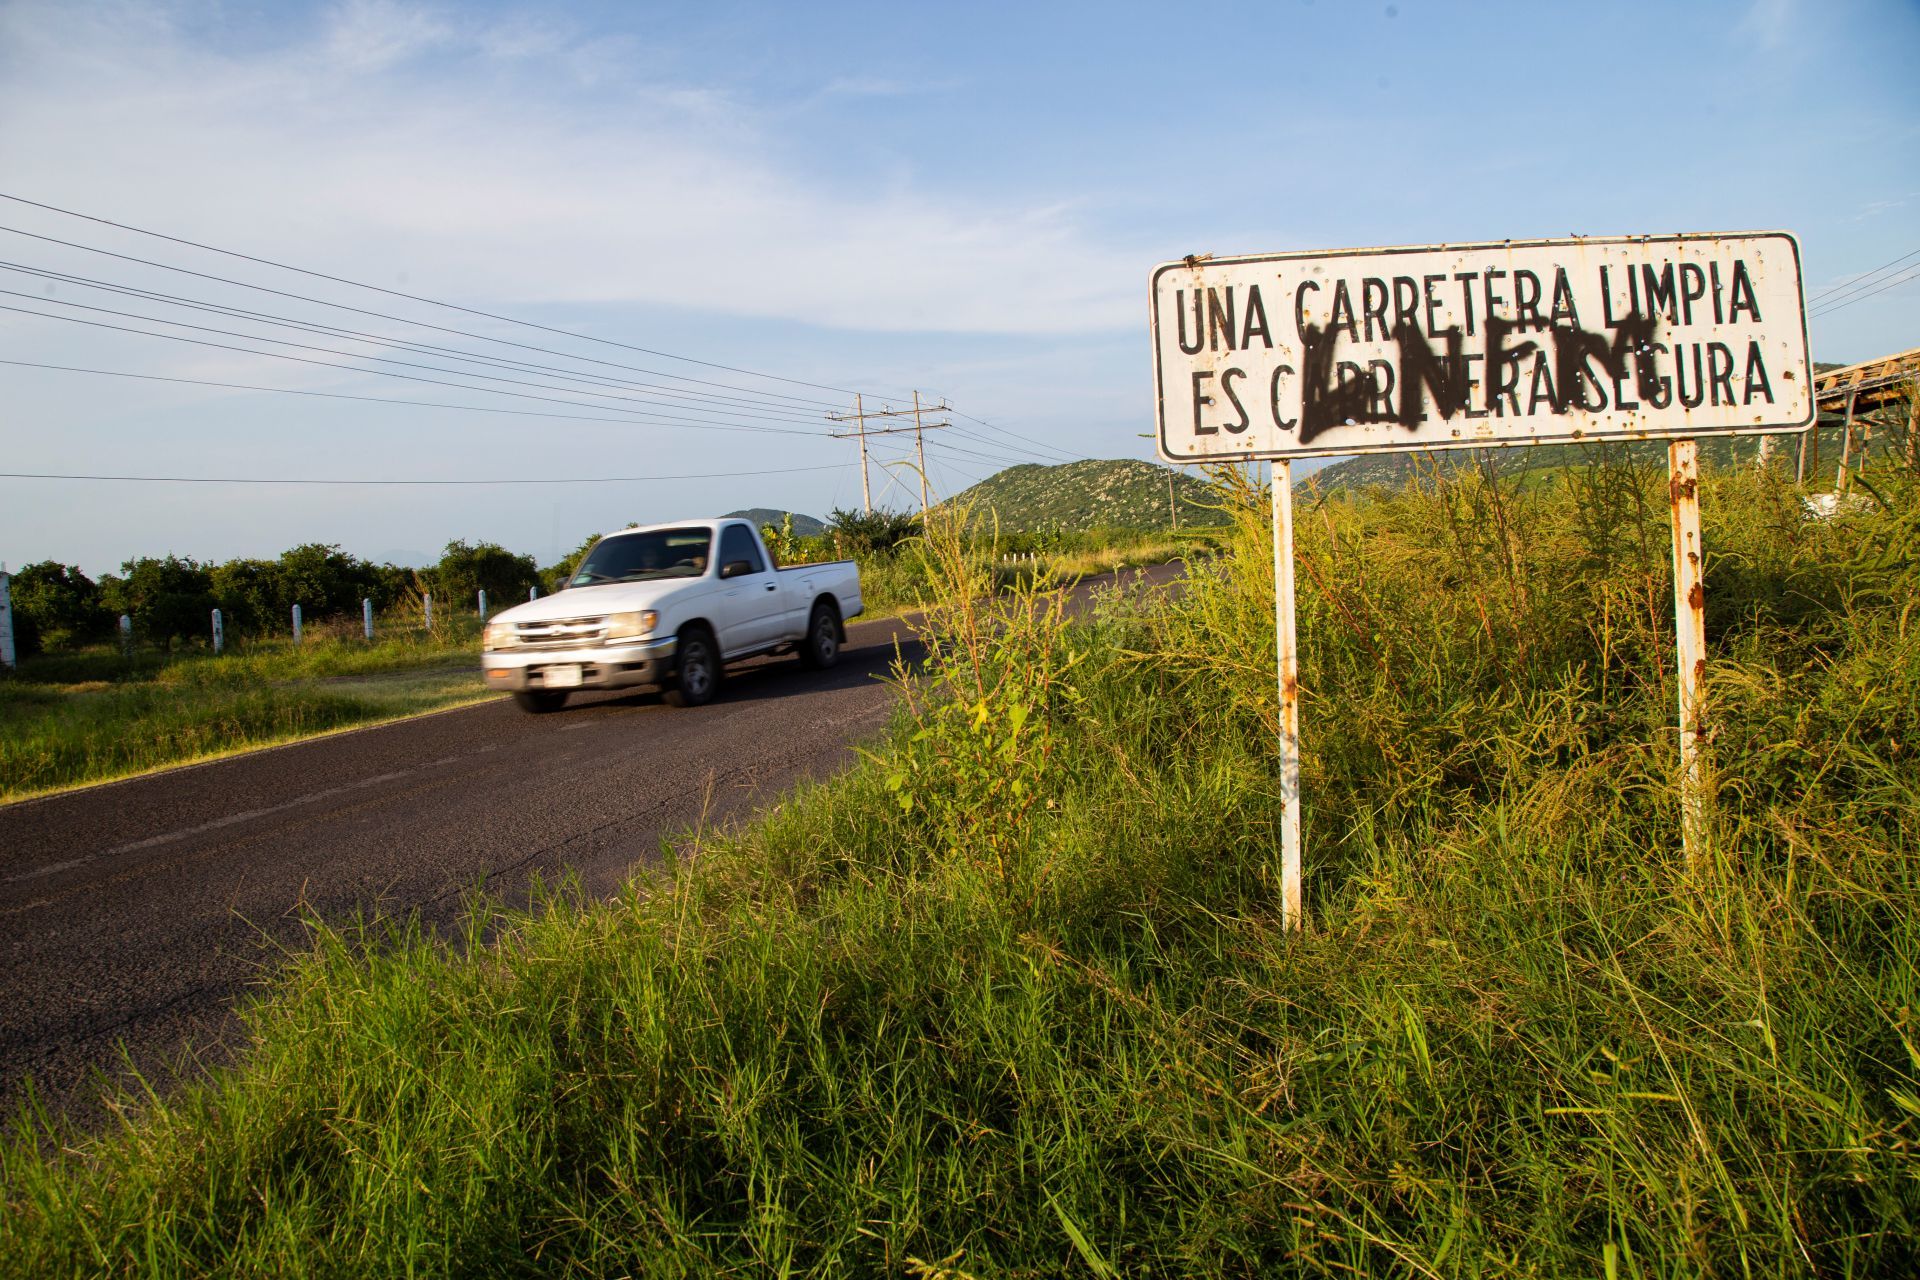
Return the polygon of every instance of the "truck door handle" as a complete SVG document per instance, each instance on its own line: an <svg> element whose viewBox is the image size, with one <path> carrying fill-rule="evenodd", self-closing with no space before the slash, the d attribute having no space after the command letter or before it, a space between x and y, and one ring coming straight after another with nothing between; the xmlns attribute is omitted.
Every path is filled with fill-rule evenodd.
<svg viewBox="0 0 1920 1280"><path fill-rule="evenodd" d="M768 582L764 588L768 591L774 591L778 588L776 583Z"/></svg>

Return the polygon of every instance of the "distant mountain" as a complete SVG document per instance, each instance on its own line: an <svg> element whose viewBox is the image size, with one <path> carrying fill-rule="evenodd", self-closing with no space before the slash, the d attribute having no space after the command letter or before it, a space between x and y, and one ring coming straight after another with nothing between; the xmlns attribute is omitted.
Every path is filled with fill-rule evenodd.
<svg viewBox="0 0 1920 1280"><path fill-rule="evenodd" d="M1025 464L1008 468L953 497L950 502L996 513L1001 528L1011 532L1059 529L1128 528L1165 529L1173 523L1169 488L1182 525L1218 523L1219 514L1209 508L1209 489L1201 479L1182 471L1135 459L1079 461L1055 466Z"/></svg>
<svg viewBox="0 0 1920 1280"><path fill-rule="evenodd" d="M1295 484L1296 491L1311 485L1321 492L1376 487L1399 489L1415 474L1430 474L1436 466L1446 472L1477 467L1484 456L1501 476L1583 466L1602 457L1600 444L1528 446L1503 449L1470 449L1430 452L1387 453L1350 457L1321 469ZM1701 467L1711 469L1752 464L1757 458L1762 436L1705 437L1698 440ZM1623 451L1637 462L1666 461L1667 445L1663 439L1608 443L1604 449L1617 458ZM1820 434L1820 457L1829 468L1838 458L1842 428L1824 414ZM1775 456L1794 457L1799 444L1799 434L1774 435ZM1885 444L1875 442L1875 455L1885 452Z"/></svg>
<svg viewBox="0 0 1920 1280"><path fill-rule="evenodd" d="M778 509L762 508L751 508L727 512L724 518L739 518L752 520L757 525L771 525L778 529L786 517L792 515L793 531L796 536L807 537L815 536L825 531L826 525L821 520L799 513L789 513Z"/></svg>
<svg viewBox="0 0 1920 1280"><path fill-rule="evenodd" d="M1478 466L1480 456L1488 457L1500 475L1583 466L1600 455L1601 443L1529 446L1502 449L1469 449L1423 453L1385 453L1347 458L1314 472L1308 479L1323 493L1341 488L1402 487L1410 476L1431 470L1436 464L1444 470ZM1755 462L1762 436L1706 437L1699 440L1700 463L1704 468L1722 468ZM1843 418L1825 410L1820 415L1820 458L1837 462L1843 429ZM1622 449L1638 461L1666 460L1666 440L1609 442L1603 447L1616 453ZM1775 449L1792 457L1799 444L1798 434L1775 435ZM1876 456L1884 452L1892 437L1883 430L1872 444ZM1813 362L1816 373L1844 366L1831 363ZM1307 480L1296 482L1296 490L1305 486Z"/></svg>

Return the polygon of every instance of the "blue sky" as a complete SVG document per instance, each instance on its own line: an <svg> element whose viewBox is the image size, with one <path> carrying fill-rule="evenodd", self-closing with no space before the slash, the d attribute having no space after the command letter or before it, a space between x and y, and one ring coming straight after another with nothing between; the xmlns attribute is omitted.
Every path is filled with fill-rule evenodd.
<svg viewBox="0 0 1920 1280"><path fill-rule="evenodd" d="M964 419L933 456L942 492L1027 457L1151 456L1148 271L1173 256L1544 236L1779 228L1800 236L1809 295L1920 249L1920 7L1912 3L1534 4L988 5L81 4L0 2L0 191L179 236L615 341L898 400L917 387L1010 434ZM757 504L819 513L860 500L852 445L821 438L844 395L581 344L314 281L0 200L0 225L387 312L407 323L371 320L0 232L1 261L426 341L437 323L783 395L782 434L547 420L139 381L0 365L0 471L333 478L486 478L764 471L765 476L599 486L323 489L0 480L0 561L65 560L99 574L133 554L270 555L301 541L335 542L373 558L431 556L450 538L491 539L549 560L596 529ZM292 389L527 408L541 405L124 334L0 310L0 358ZM1920 279L1813 317L1815 358L1851 361L1920 344ZM104 294L0 270L0 304L61 312L60 302L144 309Z"/></svg>

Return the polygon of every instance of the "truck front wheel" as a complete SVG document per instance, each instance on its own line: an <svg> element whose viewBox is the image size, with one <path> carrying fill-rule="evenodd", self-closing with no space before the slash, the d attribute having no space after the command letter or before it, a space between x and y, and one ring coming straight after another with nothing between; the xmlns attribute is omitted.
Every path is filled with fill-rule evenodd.
<svg viewBox="0 0 1920 1280"><path fill-rule="evenodd" d="M802 664L813 669L831 668L837 662L840 646L840 623L837 612L829 602L822 600L815 604L811 613L807 632L799 647L799 654Z"/></svg>
<svg viewBox="0 0 1920 1280"><path fill-rule="evenodd" d="M665 700L675 707L697 707L710 701L716 692L720 677L720 665L718 651L710 634L702 628L692 628L679 637L676 675L671 685L664 693Z"/></svg>

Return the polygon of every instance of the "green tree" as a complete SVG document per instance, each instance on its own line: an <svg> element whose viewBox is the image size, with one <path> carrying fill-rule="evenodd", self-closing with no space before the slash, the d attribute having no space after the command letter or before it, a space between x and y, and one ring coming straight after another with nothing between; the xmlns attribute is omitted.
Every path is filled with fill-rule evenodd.
<svg viewBox="0 0 1920 1280"><path fill-rule="evenodd" d="M170 652L174 641L209 635L210 613L216 605L209 568L190 558L182 558L170 554L162 558L147 557L123 562L124 577L116 583L121 608L132 615L135 627L145 638Z"/></svg>
<svg viewBox="0 0 1920 1280"><path fill-rule="evenodd" d="M279 557L278 612L285 617L294 604L300 604L308 616L316 617L336 615L357 611L362 597L368 594L372 581L370 566L345 552L338 545L310 543L289 549Z"/></svg>
<svg viewBox="0 0 1920 1280"><path fill-rule="evenodd" d="M491 604L505 605L526 597L529 589L541 581L532 556L514 554L494 543L469 544L461 539L448 544L431 577L435 594L446 601L448 607L461 608L473 604L477 590L486 590Z"/></svg>
<svg viewBox="0 0 1920 1280"><path fill-rule="evenodd" d="M566 587L586 554L599 539L599 534L589 536L572 551L554 564L541 571L541 586L544 593L550 594Z"/></svg>
<svg viewBox="0 0 1920 1280"><path fill-rule="evenodd" d="M240 558L228 561L212 567L209 572L210 590L223 614L225 624L231 632L256 634L272 629L281 593L281 572L273 561Z"/></svg>
<svg viewBox="0 0 1920 1280"><path fill-rule="evenodd" d="M49 560L25 566L11 577L10 592L20 650L27 653L30 643L34 649L68 649L100 638L111 629L111 616L102 603L100 587L78 568Z"/></svg>

